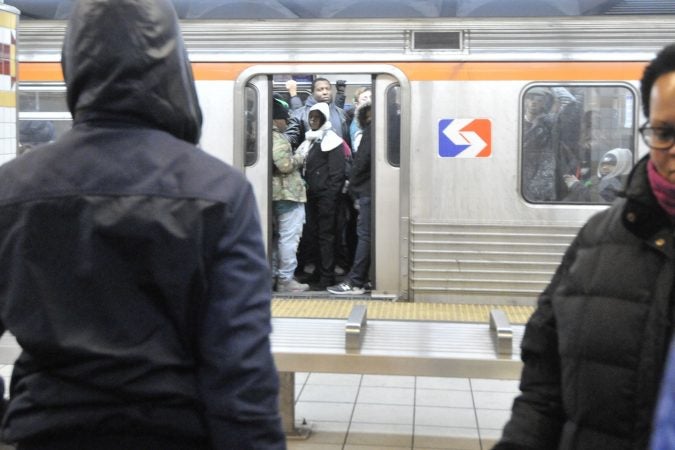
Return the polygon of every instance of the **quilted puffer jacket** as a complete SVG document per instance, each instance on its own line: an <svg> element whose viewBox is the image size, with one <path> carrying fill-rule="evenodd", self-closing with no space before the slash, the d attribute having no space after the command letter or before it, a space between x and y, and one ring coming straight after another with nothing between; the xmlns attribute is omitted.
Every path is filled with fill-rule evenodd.
<svg viewBox="0 0 675 450"><path fill-rule="evenodd" d="M529 321L522 344L523 372L521 382L522 393L514 402L512 415L495 450L573 450L642 450L647 448L656 399L673 327L673 280L675 273L672 224L652 193L647 176L645 158L634 168L627 185L626 196L590 219L570 246L550 284L539 298L537 309Z"/></svg>

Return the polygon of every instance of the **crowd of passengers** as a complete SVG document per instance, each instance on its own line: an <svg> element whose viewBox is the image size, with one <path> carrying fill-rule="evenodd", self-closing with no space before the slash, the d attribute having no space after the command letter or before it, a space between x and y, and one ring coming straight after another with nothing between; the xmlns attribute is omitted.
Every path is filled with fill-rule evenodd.
<svg viewBox="0 0 675 450"><path fill-rule="evenodd" d="M610 146L613 139L604 139L595 122L601 122L593 110L585 111L584 102L585 88L547 87L538 86L527 90L524 99L522 125L522 192L525 199L531 202L611 203L621 190L633 165L633 153L630 149Z"/></svg>
<svg viewBox="0 0 675 450"><path fill-rule="evenodd" d="M355 92L351 106L345 111L345 81L336 81L334 97L331 82L324 78L314 78L310 94L304 104L298 94L295 80L287 81L288 97L276 96L274 100L274 195L275 239L274 267L276 292L297 292L309 290L327 290L334 294L361 294L369 289L370 241L370 135L370 105L371 91L369 87L360 87ZM583 111L583 90L561 87L533 87L525 95L522 121L523 175L523 196L531 202L549 202L612 203L620 192L633 165L633 152L625 148L611 148L595 136L593 111ZM346 274L345 278L336 285L336 279Z"/></svg>
<svg viewBox="0 0 675 450"><path fill-rule="evenodd" d="M74 126L55 141L0 165L0 268L0 328L11 333L22 348L15 362L6 405L0 377L0 441L20 450L123 449L203 450L220 449L285 450L287 446L279 411L279 379L272 352L270 275L253 188L241 172L198 148L203 118L175 10L169 0L76 0L62 51L64 76ZM519 394L494 450L669 450L675 448L675 289L675 43L663 49L646 67L640 85L644 124L638 129L649 151L632 169L619 199L589 219L574 238L526 326L521 345L523 365ZM344 130L333 129L330 97L316 93L330 83L316 79L312 101L291 114L281 99L274 99L274 160L279 169L275 197L281 236L288 232L299 240L300 232L283 224L300 221L306 208L316 233L325 238L317 247L318 281L339 292L334 280L336 221L320 223L330 203L335 211L348 179L359 208L354 262L345 282L357 285L363 231L368 227L369 177L356 175L370 163L367 103L355 111L364 133L353 157L351 174L329 179L349 161L350 142ZM451 431L456 424L447 419L443 425ZM298 214L287 221L289 210Z"/></svg>
<svg viewBox="0 0 675 450"><path fill-rule="evenodd" d="M298 292L310 290L327 290L334 294L361 294L369 289L370 249L370 145L371 89L365 86L356 89L350 109L345 112L345 81L337 81L335 98L330 80L320 77L313 80L310 95L304 103L297 94L297 84L293 79L287 82L289 101L276 94L273 100L273 199L274 231L273 262L275 278L275 291L280 292Z"/></svg>

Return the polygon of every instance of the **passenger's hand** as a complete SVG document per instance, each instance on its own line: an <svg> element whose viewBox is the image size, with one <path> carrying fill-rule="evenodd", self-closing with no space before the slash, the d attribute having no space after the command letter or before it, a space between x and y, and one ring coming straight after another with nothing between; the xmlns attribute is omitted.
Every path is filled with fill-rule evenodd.
<svg viewBox="0 0 675 450"><path fill-rule="evenodd" d="M285 86L289 93L291 97L293 97L297 95L297 83L295 80L291 79L287 81L286 80Z"/></svg>
<svg viewBox="0 0 675 450"><path fill-rule="evenodd" d="M295 154L297 158L301 158L303 161L306 157L310 147L307 143L308 142L304 142L295 150Z"/></svg>
<svg viewBox="0 0 675 450"><path fill-rule="evenodd" d="M340 93L344 93L346 86L346 81L344 80L337 80L335 84L336 88L336 90Z"/></svg>
<svg viewBox="0 0 675 450"><path fill-rule="evenodd" d="M348 192L349 186L349 180L345 180L345 181L342 188L341 192L342 194L346 194Z"/></svg>
<svg viewBox="0 0 675 450"><path fill-rule="evenodd" d="M576 176L569 174L565 175L563 175L563 179L569 190L574 184L579 182L579 181Z"/></svg>

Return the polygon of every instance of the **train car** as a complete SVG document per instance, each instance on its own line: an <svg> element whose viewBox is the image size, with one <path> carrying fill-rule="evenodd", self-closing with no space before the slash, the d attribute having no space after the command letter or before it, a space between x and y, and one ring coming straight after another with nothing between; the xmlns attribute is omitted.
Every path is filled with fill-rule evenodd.
<svg viewBox="0 0 675 450"><path fill-rule="evenodd" d="M373 87L373 188L374 210L372 274L372 298L456 303L533 304L553 273L565 249L582 223L612 200L602 194L600 168L607 162L623 168L613 176L617 182L646 150L636 131L642 122L638 83L645 65L662 46L675 41L675 16L593 16L585 17L494 18L255 20L188 20L182 25L205 118L201 146L208 152L242 170L254 186L266 236L271 238L271 94L284 91L284 82L293 77L302 85L316 76L347 81L347 98L360 85ZM59 59L66 22L55 20L21 21L20 26L20 122L49 121L55 137L69 126Z"/></svg>

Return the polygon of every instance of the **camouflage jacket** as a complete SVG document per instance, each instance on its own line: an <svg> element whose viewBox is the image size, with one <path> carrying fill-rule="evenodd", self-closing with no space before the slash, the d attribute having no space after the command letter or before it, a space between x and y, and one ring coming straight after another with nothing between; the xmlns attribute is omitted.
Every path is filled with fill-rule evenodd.
<svg viewBox="0 0 675 450"><path fill-rule="evenodd" d="M291 145L275 125L273 128L273 145L272 154L274 166L273 168L272 189L273 201L285 200L299 202L306 202L306 193L305 182L301 176L300 169L303 164L303 158L293 154Z"/></svg>

